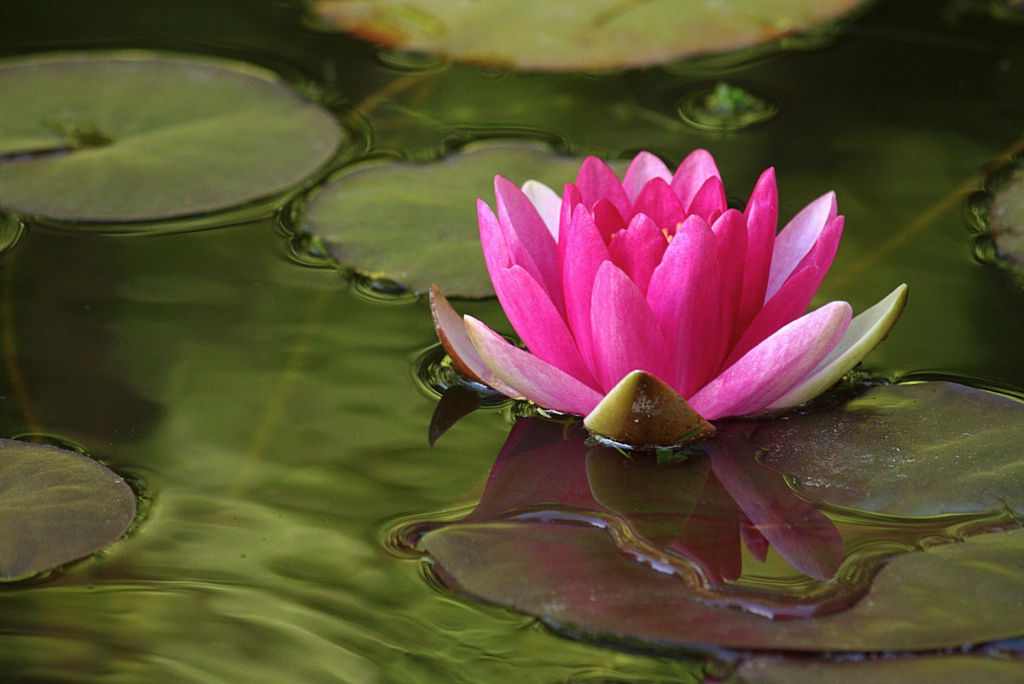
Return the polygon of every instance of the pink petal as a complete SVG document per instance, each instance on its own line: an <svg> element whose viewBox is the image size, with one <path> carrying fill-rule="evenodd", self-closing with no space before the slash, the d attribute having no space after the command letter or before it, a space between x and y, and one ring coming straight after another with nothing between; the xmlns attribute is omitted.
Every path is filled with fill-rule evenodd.
<svg viewBox="0 0 1024 684"><path fill-rule="evenodd" d="M690 399L690 405L707 420L754 413L765 408L799 382L827 355L840 339L849 324L852 315L850 307L846 302L832 302L788 324L765 340L705 386Z"/></svg>
<svg viewBox="0 0 1024 684"><path fill-rule="evenodd" d="M622 217L628 217L631 203L616 174L602 161L595 157L587 157L584 161L577 177L576 184L580 191L585 205L592 208L600 199L606 199L614 205Z"/></svg>
<svg viewBox="0 0 1024 684"><path fill-rule="evenodd" d="M587 414L598 404L602 397L599 393L557 368L530 353L512 345L475 318L466 315L466 328L469 336L482 359L501 380L514 390L509 396L528 399L541 406L552 410L583 415Z"/></svg>
<svg viewBox="0 0 1024 684"><path fill-rule="evenodd" d="M614 263L606 262L599 267L593 290L591 308L591 323L593 334L595 371L602 388L606 392L616 385L625 375L635 370L643 370L663 380L668 377L671 368L666 344L654 314L635 284Z"/></svg>
<svg viewBox="0 0 1024 684"><path fill-rule="evenodd" d="M671 187L680 200L683 206L688 207L700 189L710 177L721 177L716 164L710 153L702 149L697 149L690 153L682 162L677 169L671 181Z"/></svg>
<svg viewBox="0 0 1024 684"><path fill-rule="evenodd" d="M611 259L608 249L591 216L584 206L579 205L568 223L563 224L563 242L560 246L564 246L563 267L563 289L565 296L566 319L581 355L593 377L597 376L593 353L593 334L591 330L591 306L593 286L601 264Z"/></svg>
<svg viewBox="0 0 1024 684"><path fill-rule="evenodd" d="M771 298L789 275L795 271L798 265L816 244L823 230L837 215L837 205L834 192L829 192L808 205L797 214L776 237L774 247L766 295L766 300Z"/></svg>
<svg viewBox="0 0 1024 684"><path fill-rule="evenodd" d="M522 191L534 206L545 224L554 241L558 241L560 211L562 199L556 192L546 185L538 181L528 180L522 185Z"/></svg>
<svg viewBox="0 0 1024 684"><path fill-rule="evenodd" d="M812 265L800 270L789 279L784 286L760 311L730 351L722 367L727 368L765 339L787 324L799 318L807 309L813 297L814 292L824 276L824 271Z"/></svg>
<svg viewBox="0 0 1024 684"><path fill-rule="evenodd" d="M748 230L744 269L743 290L737 314L735 331L744 330L750 323L765 301L765 295L777 225L778 205L777 190L774 169L768 168L760 177L755 186L744 212Z"/></svg>
<svg viewBox="0 0 1024 684"><path fill-rule="evenodd" d="M582 196L578 188L573 183L567 183L564 187L560 209L558 236L557 240L559 249L559 257L560 263L565 264L565 253L567 241L567 231L569 231L572 223L572 217L575 211L576 207L582 204Z"/></svg>
<svg viewBox="0 0 1024 684"><path fill-rule="evenodd" d="M716 369L724 360L729 349L742 331L733 330L737 320L742 290L745 259L735 255L746 255L747 235L747 225L743 214L733 209L729 209L711 226L717 241L717 259L721 273L720 286L720 308L719 317L721 329L721 346L720 357L713 363Z"/></svg>
<svg viewBox="0 0 1024 684"><path fill-rule="evenodd" d="M719 348L722 344L720 308L721 278L715 234L699 216L691 216L685 221L666 251L661 263L654 272L647 294L647 300L659 324L675 366L670 376L664 380L685 398L712 378L724 354Z"/></svg>
<svg viewBox="0 0 1024 684"><path fill-rule="evenodd" d="M436 285L432 285L429 297L431 311L437 332L442 345L459 371L470 379L482 383L507 396L514 396L517 392L496 376L480 356L469 337L464 320L457 313Z"/></svg>
<svg viewBox="0 0 1024 684"><path fill-rule="evenodd" d="M559 368L582 382L597 387L596 383L580 355L574 338L561 315L549 298L544 288L522 267L516 265L508 269L502 269L495 276L494 285L504 312L521 339L534 355Z"/></svg>
<svg viewBox="0 0 1024 684"><path fill-rule="evenodd" d="M646 295L652 274L661 261L669 244L659 225L642 213L634 218L627 229L617 232L608 247L612 259L638 287L642 294Z"/></svg>
<svg viewBox="0 0 1024 684"><path fill-rule="evenodd" d="M629 165L622 182L623 187L629 199L635 203L636 198L639 194L641 189L652 179L657 178L670 182L672 178L672 174L662 160L652 153L644 151L638 154Z"/></svg>
<svg viewBox="0 0 1024 684"><path fill-rule="evenodd" d="M710 224L728 208L724 187L720 177L710 177L701 187L686 210L686 214L695 214L702 217Z"/></svg>
<svg viewBox="0 0 1024 684"><path fill-rule="evenodd" d="M660 178L656 178L646 184L641 190L633 205L631 218L641 214L647 216L661 228L667 229L673 234L676 228L684 219L686 215L684 208L668 184Z"/></svg>
<svg viewBox="0 0 1024 684"><path fill-rule="evenodd" d="M482 200L477 201L479 231L482 250L488 270L493 280L495 271L509 267L513 263L511 258L502 227L490 207Z"/></svg>
<svg viewBox="0 0 1024 684"><path fill-rule="evenodd" d="M732 349L725 365L729 365L779 328L800 316L806 311L833 261L840 241L844 217L837 216L825 226L818 239L801 261L795 270L765 304Z"/></svg>
<svg viewBox="0 0 1024 684"><path fill-rule="evenodd" d="M494 180L498 220L504 233L512 262L526 268L548 293L550 299L560 310L562 306L562 284L556 244L546 225L533 204L520 188L500 175Z"/></svg>
<svg viewBox="0 0 1024 684"><path fill-rule="evenodd" d="M591 210L594 221L600 232L605 242L609 242L615 233L625 228L627 224L624 217L611 201L607 199L601 199L595 204Z"/></svg>

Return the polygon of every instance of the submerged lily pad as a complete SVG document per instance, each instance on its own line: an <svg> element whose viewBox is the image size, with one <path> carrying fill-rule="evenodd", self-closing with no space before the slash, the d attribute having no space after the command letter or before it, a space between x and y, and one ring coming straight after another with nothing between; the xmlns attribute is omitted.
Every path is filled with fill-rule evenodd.
<svg viewBox="0 0 1024 684"><path fill-rule="evenodd" d="M21 215L65 222L140 222L201 215L271 197L299 184L335 155L345 135L331 113L305 98L273 73L240 62L193 56L137 52L97 52L89 53L61 53L0 61L0 206Z"/></svg>
<svg viewBox="0 0 1024 684"><path fill-rule="evenodd" d="M121 537L134 519L136 511L135 495L121 477L90 458L52 446L0 439L0 578L16 578L48 570L93 553Z"/></svg>
<svg viewBox="0 0 1024 684"><path fill-rule="evenodd" d="M435 161L379 163L358 166L339 174L309 200L303 221L304 229L319 238L334 259L370 277L390 279L417 293L426 293L435 282L447 296L480 298L494 295L481 251L475 201L480 197L493 204L495 174L505 176L519 185L532 178L560 191L563 185L576 177L581 160L556 154L537 145L492 143L468 147L464 151Z"/></svg>
<svg viewBox="0 0 1024 684"><path fill-rule="evenodd" d="M551 2L547 0L492 0L488 2L456 3L446 0L320 0L313 5L314 12L333 25L379 43L410 51L447 55L454 60L527 69L606 69L652 65L700 54L745 48L808 30L821 23L834 20L862 4L863 0L732 0L711 3L694 0L599 0L586 3Z"/></svg>

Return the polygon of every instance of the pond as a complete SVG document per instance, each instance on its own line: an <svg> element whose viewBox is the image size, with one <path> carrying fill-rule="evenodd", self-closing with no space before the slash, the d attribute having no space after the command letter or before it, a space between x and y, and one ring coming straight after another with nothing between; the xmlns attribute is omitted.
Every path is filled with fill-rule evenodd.
<svg viewBox="0 0 1024 684"><path fill-rule="evenodd" d="M82 450L126 478L139 496L139 516L126 537L91 557L52 572L0 584L0 677L6 681L399 682L701 682L728 675L727 658L561 633L529 615L455 596L401 541L410 525L461 518L475 506L514 420L507 402L473 412L430 446L427 436L438 393L422 379L425 353L437 359L437 339L427 299L342 268L299 231L306 192L332 172L362 160L433 160L480 141L530 141L571 155L623 160L646 148L676 164L695 147L710 150L723 174L730 202L742 206L763 168L775 166L783 220L826 191L835 190L846 224L842 245L813 305L842 298L860 312L905 282L910 303L891 336L865 361L869 372L890 378L952 378L1019 396L1024 384L1024 296L1017 273L996 266L991 242L976 237L970 215L990 174L1005 171L1024 131L1024 28L1018 2L877 2L834 29L733 58L702 58L638 70L524 72L460 64L379 47L313 24L303 3L265 0L38 1L4 3L4 58L56 50L150 49L237 60L271 70L324 104L346 131L342 151L315 173L255 212L124 232L30 219L0 258L2 342L0 436L38 439ZM725 130L694 126L680 115L680 106L725 81L775 105L770 119ZM456 308L512 335L498 302L457 300ZM209 163L199 152L193 171L200 179ZM749 681L774 681L750 669ZM999 663L1021 658L1018 646Z"/></svg>

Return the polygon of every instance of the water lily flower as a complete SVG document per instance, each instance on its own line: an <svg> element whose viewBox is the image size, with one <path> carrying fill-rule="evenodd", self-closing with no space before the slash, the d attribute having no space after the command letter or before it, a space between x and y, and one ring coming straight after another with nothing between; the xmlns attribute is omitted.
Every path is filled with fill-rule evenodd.
<svg viewBox="0 0 1024 684"><path fill-rule="evenodd" d="M605 163L593 157L585 159L575 183L567 184L561 197L544 184L528 180L521 188L501 176L495 177L496 211L477 201L482 249L498 299L527 350L512 344L472 316L460 317L435 286L430 302L440 340L460 371L510 397L526 399L553 411L587 416L587 426L606 425L608 412L625 417L625 424L643 424L647 405L667 392L704 422L794 406L814 398L841 378L887 335L907 300L905 284L854 319L849 303L836 301L806 312L836 253L844 224L832 191L805 206L777 235L778 201L774 169L768 169L759 177L744 211L728 207L722 179L710 153L696 149L672 173L658 157L644 151L634 158L621 181ZM650 434L626 435L626 443L650 442Z"/></svg>

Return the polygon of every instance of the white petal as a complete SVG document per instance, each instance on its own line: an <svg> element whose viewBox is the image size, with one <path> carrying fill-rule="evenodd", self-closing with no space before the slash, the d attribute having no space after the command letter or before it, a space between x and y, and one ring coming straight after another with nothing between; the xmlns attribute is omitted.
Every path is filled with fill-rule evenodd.
<svg viewBox="0 0 1024 684"><path fill-rule="evenodd" d="M556 192L546 185L538 181L532 179L525 182L522 187L522 191L536 208L549 231L557 243L559 235L559 227L562 199Z"/></svg>

